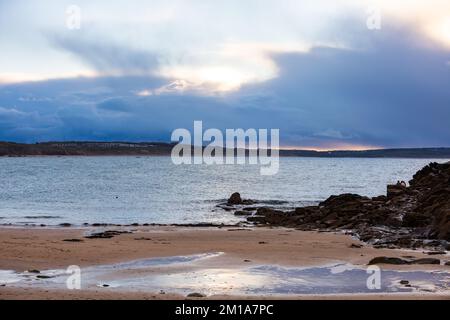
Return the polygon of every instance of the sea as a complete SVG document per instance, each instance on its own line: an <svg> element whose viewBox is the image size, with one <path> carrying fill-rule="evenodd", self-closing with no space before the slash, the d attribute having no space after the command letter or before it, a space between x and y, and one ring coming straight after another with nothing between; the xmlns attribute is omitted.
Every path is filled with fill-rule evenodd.
<svg viewBox="0 0 450 320"><path fill-rule="evenodd" d="M386 185L400 180L409 181L416 171L431 162L447 162L443 159L331 158L281 158L279 172L272 176L262 176L258 165L175 165L170 157L108 156L91 157L63 156L59 157L0 157L0 224L57 226L62 223L77 225L97 223L128 224L139 223L174 224L206 223L233 224L246 219L234 215L232 211L226 211L216 206L225 201L233 192L239 192L243 198L258 200L260 204L285 209L316 204L332 195L344 193L355 193L366 196L386 195Z"/></svg>

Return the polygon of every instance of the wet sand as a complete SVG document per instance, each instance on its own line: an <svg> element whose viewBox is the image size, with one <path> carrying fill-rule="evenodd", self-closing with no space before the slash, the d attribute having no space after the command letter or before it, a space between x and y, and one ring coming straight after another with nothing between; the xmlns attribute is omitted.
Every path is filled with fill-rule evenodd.
<svg viewBox="0 0 450 320"><path fill-rule="evenodd" d="M81 268L107 264L121 263L133 260L159 257L182 256L216 252L224 252L210 264L214 267L233 268L247 267L254 265L277 265L289 267L318 266L333 263L348 263L364 267L373 258L379 256L401 257L410 256L417 258L430 257L421 251L378 249L363 244L347 235L336 233L307 232L281 228L237 228L231 227L217 228L181 227L161 227L79 228L33 228L5 227L0 229L0 269L21 272L28 270L64 269L71 265L79 265ZM112 288L104 288L84 290L63 290L7 286L0 287L0 299L185 299L184 295L167 292L129 292ZM432 299L450 298L449 295L436 293L392 294L383 294L329 295L312 295L278 296L278 298L300 299L304 298L313 299L403 299L415 298ZM435 270L450 271L450 267L433 265L393 266L386 266L382 268L398 270ZM120 234L108 239L88 239L84 237L90 233L105 230L131 231L131 233ZM256 298L250 295L242 296L215 295L207 297L220 299L235 298ZM449 255L437 257L443 260L450 260ZM81 242L64 241L80 238ZM351 244L363 246L357 248Z"/></svg>

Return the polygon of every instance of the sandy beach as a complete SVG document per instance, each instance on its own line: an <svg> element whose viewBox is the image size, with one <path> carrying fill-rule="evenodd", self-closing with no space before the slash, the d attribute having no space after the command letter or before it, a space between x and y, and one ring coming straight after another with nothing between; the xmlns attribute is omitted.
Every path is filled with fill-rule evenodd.
<svg viewBox="0 0 450 320"><path fill-rule="evenodd" d="M364 268L372 258L380 256L425 258L430 256L420 250L376 249L341 233L307 232L284 228L250 228L226 227L218 228L158 226L159 227L57 228L36 228L5 227L0 230L0 244L1 250L0 269L21 272L32 270L64 269L71 265L78 265L82 269L100 265L121 263L143 259L196 255L220 252L222 254L212 259L207 259L197 266L197 270L219 268L236 269L262 265L274 265L288 267L308 267L339 263L346 263ZM173 292L138 292L121 288L83 288L79 290L69 290L5 284L0 289L0 299L185 299L186 295ZM354 298L371 299L428 298L433 299L450 298L447 294L425 292L389 294L375 292L372 294L342 295L279 295L275 298L291 299L313 298L328 299ZM438 265L427 265L401 266L383 265L383 269L408 270L434 270L449 271L450 266ZM104 239L87 239L86 235L105 230L124 231L128 232ZM213 294L204 298L212 299L245 298L273 298L273 296L249 295L242 296ZM170 268L161 267L154 272L159 274L169 272ZM174 272L182 272L189 267L181 265ZM440 256L443 261L450 260L449 256ZM139 270L132 273L139 276Z"/></svg>

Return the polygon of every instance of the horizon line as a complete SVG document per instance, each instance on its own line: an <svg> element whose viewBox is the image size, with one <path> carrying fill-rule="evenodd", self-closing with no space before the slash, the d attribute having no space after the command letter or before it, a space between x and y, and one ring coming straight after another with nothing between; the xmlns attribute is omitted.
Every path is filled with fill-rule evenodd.
<svg viewBox="0 0 450 320"><path fill-rule="evenodd" d="M289 146L287 147L282 147L276 148L280 151L293 151L316 152L320 153L333 152L362 152L375 151L398 150L404 150L419 149L423 150L440 149L450 149L450 146L447 147L443 146L435 147L437 146L431 147L382 147L362 149L361 148L353 149L347 149L349 148L341 149L326 148L302 147ZM46 141L26 142L20 142L12 141L0 140L0 143L25 145L46 144L69 143L116 143L139 144L157 144L174 145L179 144L175 142L159 141L137 141L115 140L102 141L90 140L59 140L61 141L53 140ZM245 148L245 150L254 150L254 148Z"/></svg>

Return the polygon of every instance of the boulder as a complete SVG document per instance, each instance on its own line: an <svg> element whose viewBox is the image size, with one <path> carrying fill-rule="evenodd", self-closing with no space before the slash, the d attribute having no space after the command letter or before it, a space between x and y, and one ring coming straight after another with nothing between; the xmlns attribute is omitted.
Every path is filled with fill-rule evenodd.
<svg viewBox="0 0 450 320"><path fill-rule="evenodd" d="M227 204L232 205L238 205L243 203L242 199L239 193L238 192L234 192L230 197L227 202Z"/></svg>

